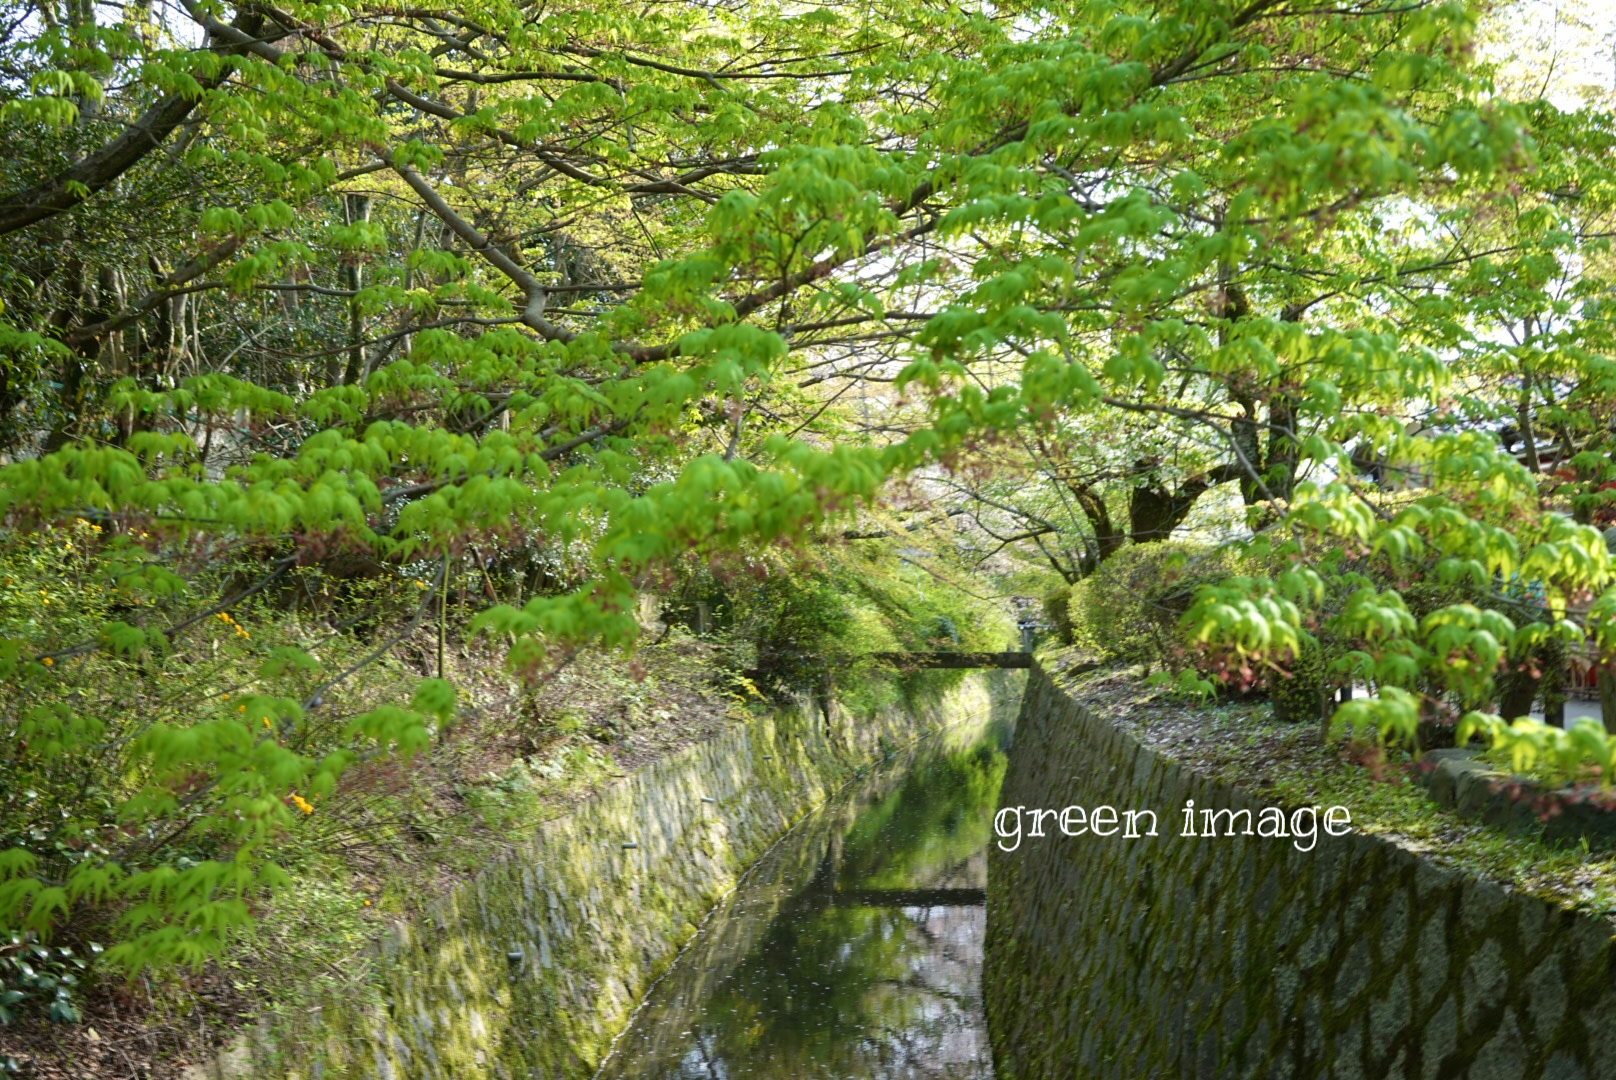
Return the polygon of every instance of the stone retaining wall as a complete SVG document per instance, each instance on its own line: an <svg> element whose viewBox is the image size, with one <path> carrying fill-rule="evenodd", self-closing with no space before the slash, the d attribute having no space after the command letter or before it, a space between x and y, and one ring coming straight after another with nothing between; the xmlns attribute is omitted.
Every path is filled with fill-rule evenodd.
<svg viewBox="0 0 1616 1080"><path fill-rule="evenodd" d="M1451 748L1428 751L1422 758L1418 775L1435 802L1465 817L1478 819L1487 825L1554 844L1575 844L1586 841L1592 849L1606 850L1616 846L1616 795L1609 791L1565 788L1556 789L1488 764L1475 750Z"/></svg>
<svg viewBox="0 0 1616 1080"><path fill-rule="evenodd" d="M1240 790L1207 780L1156 753L1075 702L1035 668L1018 724L1000 807L1110 806L1158 811L1162 834L1154 839L1059 835L1025 839L1013 854L991 848L985 993L999 1080L1138 1080L1142 1078L1517 1078L1571 1080L1616 1076L1616 957L1610 925L1433 865L1386 841L1360 834L1326 837L1305 854L1283 839L1179 837L1182 806L1193 797L1197 808L1260 808Z"/></svg>
<svg viewBox="0 0 1616 1080"><path fill-rule="evenodd" d="M292 1028L244 1043L204 1076L318 1080L568 1080L590 1076L653 980L665 970L704 916L768 847L854 775L891 751L945 725L1012 720L1025 673L972 674L929 708L854 718L833 707L830 718L817 709L789 710L749 723L663 759L600 791L573 813L545 824L520 854L490 868L440 903L422 923L398 926L382 943L370 1007L332 1001Z"/></svg>

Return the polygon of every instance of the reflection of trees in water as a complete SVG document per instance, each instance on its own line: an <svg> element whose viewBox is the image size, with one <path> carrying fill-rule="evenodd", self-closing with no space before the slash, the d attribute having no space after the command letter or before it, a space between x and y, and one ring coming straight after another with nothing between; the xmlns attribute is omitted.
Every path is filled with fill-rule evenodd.
<svg viewBox="0 0 1616 1080"><path fill-rule="evenodd" d="M842 886L887 887L912 887L930 883L933 875L962 863L985 848L991 829L991 819L1006 766L1005 754L990 745L971 751L934 758L918 765L899 788L860 815L842 840L838 882Z"/></svg>
<svg viewBox="0 0 1616 1080"><path fill-rule="evenodd" d="M896 790L863 812L837 843L831 843L812 881L786 905L754 948L709 994L676 1073L678 1077L740 1080L744 1077L974 1077L990 1075L978 989L985 915L979 906L903 907L843 906L835 903L839 890L857 888L861 898L881 889L900 890L939 885L960 888L982 885L980 853L987 841L1005 758L991 747L921 762Z"/></svg>
<svg viewBox="0 0 1616 1080"><path fill-rule="evenodd" d="M777 919L757 949L709 997L699 1022L699 1043L684 1060L679 1076L767 1077L913 1077L985 1075L987 1048L981 1033L981 1007L978 985L983 927L982 908L820 908Z"/></svg>

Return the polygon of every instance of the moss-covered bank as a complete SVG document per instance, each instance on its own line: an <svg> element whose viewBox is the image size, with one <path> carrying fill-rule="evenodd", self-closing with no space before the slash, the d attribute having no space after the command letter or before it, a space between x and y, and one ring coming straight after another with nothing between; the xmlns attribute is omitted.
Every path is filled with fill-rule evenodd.
<svg viewBox="0 0 1616 1080"><path fill-rule="evenodd" d="M758 720L654 763L599 793L572 814L546 824L516 856L487 868L412 924L399 924L384 940L372 983L349 1000L330 1000L300 1021L241 1045L213 1073L233 1076L373 1080L525 1080L590 1076L651 982L664 971L708 911L771 844L848 780L891 751L945 725L1013 717L1023 677L1018 672L971 675L929 703L858 717L808 704Z"/></svg>

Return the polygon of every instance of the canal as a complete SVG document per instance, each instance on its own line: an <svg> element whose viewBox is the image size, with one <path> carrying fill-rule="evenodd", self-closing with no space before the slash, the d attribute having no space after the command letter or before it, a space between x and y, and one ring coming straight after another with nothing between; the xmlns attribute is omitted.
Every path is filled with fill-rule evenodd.
<svg viewBox="0 0 1616 1080"><path fill-rule="evenodd" d="M597 1080L796 1080L809 1077L842 1080L989 1080L993 1074L980 986L985 926L986 847L1005 763L1006 731L996 729L974 745L948 747L938 736L894 757L831 800L760 859L734 893L712 913L698 935L652 992L597 1074Z"/></svg>

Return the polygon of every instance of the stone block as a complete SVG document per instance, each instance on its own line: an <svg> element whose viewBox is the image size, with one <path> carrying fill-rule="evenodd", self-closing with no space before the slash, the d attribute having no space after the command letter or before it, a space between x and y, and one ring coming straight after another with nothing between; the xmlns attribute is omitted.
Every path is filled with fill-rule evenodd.
<svg viewBox="0 0 1616 1080"><path fill-rule="evenodd" d="M1379 957L1395 957L1403 952L1405 941L1409 933L1410 912L1407 891L1395 888L1384 900L1379 913L1379 927L1374 933L1374 942Z"/></svg>
<svg viewBox="0 0 1616 1080"><path fill-rule="evenodd" d="M1528 1064L1533 1063L1535 1048L1525 1042L1513 1012L1507 1010L1496 1030L1480 1049L1468 1073L1469 1080L1518 1080L1527 1075Z"/></svg>
<svg viewBox="0 0 1616 1080"><path fill-rule="evenodd" d="M1327 1049L1328 1080L1368 1080L1362 1063L1364 1040L1363 1028L1359 1023L1353 1023L1337 1034Z"/></svg>
<svg viewBox="0 0 1616 1080"><path fill-rule="evenodd" d="M1464 749L1449 748L1429 751L1422 755L1423 760L1430 763L1430 772L1423 774L1423 780L1432 799L1444 807L1454 807L1457 797L1456 785L1458 777L1474 760L1474 752Z"/></svg>
<svg viewBox="0 0 1616 1080"><path fill-rule="evenodd" d="M1526 1003L1526 1024L1539 1042L1546 1042L1563 1021L1567 1000L1564 972L1558 957L1551 956L1536 966L1524 980Z"/></svg>
<svg viewBox="0 0 1616 1080"><path fill-rule="evenodd" d="M1480 818L1503 797L1499 787L1507 778L1507 774L1483 767L1466 767L1461 769L1455 779L1456 796L1454 807L1461 816L1469 818Z"/></svg>
<svg viewBox="0 0 1616 1080"><path fill-rule="evenodd" d="M1498 886L1490 881L1467 881L1461 893L1459 912L1460 927L1466 936L1472 939L1480 937L1493 919L1508 908L1513 899Z"/></svg>
<svg viewBox="0 0 1616 1080"><path fill-rule="evenodd" d="M1537 950L1548 924L1549 908L1544 904L1523 904L1518 905L1518 945L1522 952L1529 955Z"/></svg>
<svg viewBox="0 0 1616 1080"><path fill-rule="evenodd" d="M1545 1066L1541 1080L1588 1080L1588 1072L1568 1052L1562 1051L1551 1056Z"/></svg>
<svg viewBox="0 0 1616 1080"><path fill-rule="evenodd" d="M1327 960L1334 951L1338 937L1338 930L1333 920L1327 918L1314 921L1309 935L1297 952L1297 962L1305 969L1310 968Z"/></svg>
<svg viewBox="0 0 1616 1080"><path fill-rule="evenodd" d="M1505 781L1482 811L1481 820L1485 824L1515 836L1538 836L1543 832L1544 823L1535 806L1537 789L1529 785L1518 785L1511 781Z"/></svg>
<svg viewBox="0 0 1616 1080"><path fill-rule="evenodd" d="M1370 976L1370 943L1366 937L1358 937L1352 944L1338 970L1331 990L1332 996L1338 1002L1345 1003L1356 997L1368 983Z"/></svg>
<svg viewBox="0 0 1616 1080"><path fill-rule="evenodd" d="M1410 977L1408 971L1401 971L1391 980L1386 989L1370 1003L1368 1014L1369 1047L1373 1058L1377 1060L1384 1059L1392 1047L1408 1030L1410 1018Z"/></svg>

